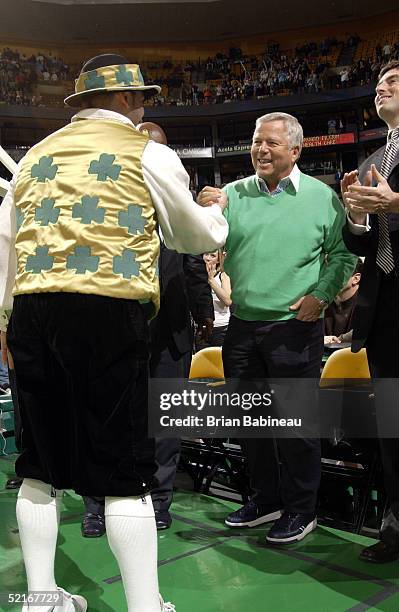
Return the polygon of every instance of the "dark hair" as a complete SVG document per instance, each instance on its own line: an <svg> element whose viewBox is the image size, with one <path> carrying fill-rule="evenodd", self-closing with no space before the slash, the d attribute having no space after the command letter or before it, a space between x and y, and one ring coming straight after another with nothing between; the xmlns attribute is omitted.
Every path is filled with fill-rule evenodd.
<svg viewBox="0 0 399 612"><path fill-rule="evenodd" d="M362 260L359 258L356 265L355 269L352 275L359 274L357 273L362 274L364 265Z"/></svg>
<svg viewBox="0 0 399 612"><path fill-rule="evenodd" d="M391 60L391 61L384 65L381 69L378 76L378 81L389 71L393 69L398 69L399 71L399 60Z"/></svg>

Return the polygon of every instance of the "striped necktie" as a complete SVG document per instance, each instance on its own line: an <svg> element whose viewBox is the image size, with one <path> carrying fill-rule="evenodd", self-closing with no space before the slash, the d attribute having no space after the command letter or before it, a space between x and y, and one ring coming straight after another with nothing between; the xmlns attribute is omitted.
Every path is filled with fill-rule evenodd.
<svg viewBox="0 0 399 612"><path fill-rule="evenodd" d="M395 267L391 242L389 234L388 213L382 212L378 214L378 226L379 230L378 241L378 247L376 261L378 266L387 274L393 271ZM390 133L381 166L380 173L384 178L388 179L394 161L399 151L399 128L397 128Z"/></svg>

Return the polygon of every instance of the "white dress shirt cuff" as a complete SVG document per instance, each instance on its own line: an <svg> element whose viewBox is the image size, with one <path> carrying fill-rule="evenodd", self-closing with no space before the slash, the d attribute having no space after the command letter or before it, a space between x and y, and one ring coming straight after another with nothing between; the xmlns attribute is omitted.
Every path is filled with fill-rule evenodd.
<svg viewBox="0 0 399 612"><path fill-rule="evenodd" d="M364 225L357 224L352 221L349 215L349 213L347 213L347 221L350 232L355 235L361 235L369 231L370 231L371 227L369 224L369 215L367 215L366 220L366 224Z"/></svg>

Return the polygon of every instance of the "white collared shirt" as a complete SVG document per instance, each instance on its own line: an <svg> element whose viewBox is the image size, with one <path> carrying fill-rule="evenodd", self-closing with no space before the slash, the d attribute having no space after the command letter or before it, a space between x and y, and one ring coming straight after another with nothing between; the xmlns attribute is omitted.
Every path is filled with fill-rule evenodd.
<svg viewBox="0 0 399 612"><path fill-rule="evenodd" d="M288 176L281 179L278 184L275 190L274 189L271 193L265 180L257 175L257 182L260 192L266 193L272 197L276 196L283 191L285 191L288 185L290 184L294 187L296 194L299 190L300 176L301 173L296 163L293 167Z"/></svg>
<svg viewBox="0 0 399 612"><path fill-rule="evenodd" d="M150 140L144 149L141 162L144 180L151 196L166 246L179 252L197 254L213 251L225 244L228 232L228 225L219 206L215 205L204 208L196 204L189 189L189 177L176 153L168 147ZM12 178L9 189L0 207L0 329L5 327L1 311L12 308L12 290L16 273L15 238L15 216L14 193L21 161ZM84 109L72 117L72 121L106 119L134 125L128 118L116 112L100 109Z"/></svg>

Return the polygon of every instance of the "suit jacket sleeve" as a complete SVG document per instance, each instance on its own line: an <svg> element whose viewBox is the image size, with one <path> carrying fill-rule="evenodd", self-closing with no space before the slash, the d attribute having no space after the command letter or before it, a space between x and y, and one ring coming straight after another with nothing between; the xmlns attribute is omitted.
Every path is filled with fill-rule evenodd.
<svg viewBox="0 0 399 612"><path fill-rule="evenodd" d="M202 319L207 318L214 319L214 312L212 295L208 280L208 275L206 269L205 263L200 255L186 255L184 262L184 269L190 309L192 316L197 323Z"/></svg>
<svg viewBox="0 0 399 612"><path fill-rule="evenodd" d="M375 254L378 239L376 233L376 228L373 222L370 230L361 235L356 235L351 232L348 223L343 227L342 233L344 242L348 250L354 254L360 257L370 256Z"/></svg>

